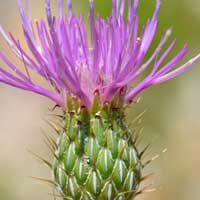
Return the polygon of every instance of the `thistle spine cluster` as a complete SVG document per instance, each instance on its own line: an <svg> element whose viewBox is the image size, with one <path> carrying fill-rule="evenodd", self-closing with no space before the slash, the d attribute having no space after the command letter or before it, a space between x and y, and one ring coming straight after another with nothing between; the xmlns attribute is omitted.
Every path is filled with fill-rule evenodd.
<svg viewBox="0 0 200 200"><path fill-rule="evenodd" d="M110 106L110 104L101 105L98 97L96 96L92 111L88 111L86 107L82 106L78 100L68 97L68 107L69 107L62 120L64 123L63 130L60 131L57 141L56 147L53 152L55 158L51 167L52 171L55 188L62 195L64 199L91 200L127 200L131 199L139 193L138 187L143 178L142 179L141 171L142 167L141 158L142 154L139 153L135 145L135 134L127 127L124 113L124 109L114 102Z"/></svg>

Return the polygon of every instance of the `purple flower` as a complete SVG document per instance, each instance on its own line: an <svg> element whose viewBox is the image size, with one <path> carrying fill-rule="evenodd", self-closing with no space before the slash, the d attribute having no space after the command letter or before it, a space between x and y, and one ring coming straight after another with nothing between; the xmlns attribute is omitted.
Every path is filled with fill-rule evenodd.
<svg viewBox="0 0 200 200"><path fill-rule="evenodd" d="M51 12L50 0L46 0L46 14L48 23L43 20L33 22L25 11L22 5L21 0L17 0L21 16L24 35L27 45L33 55L27 53L12 33L6 34L4 30L0 27L0 32L5 39L12 50L23 63L25 70L25 74L0 51L0 57L3 61L14 73L10 73L2 67L0 69L0 81L18 88L34 92L50 98L58 105L65 108L66 94L69 93L79 98L88 108L93 102L94 93L98 92L102 103L109 102L118 95L122 95L122 90L124 103L128 103L134 99L139 93L150 86L162 83L183 73L192 67L200 58L199 54L180 67L176 67L185 55L187 51L186 45L169 61L165 64L162 64L165 59L176 43L176 39L174 39L161 56L160 52L171 33L171 29L167 30L151 57L144 63L144 58L154 38L158 24L158 13L161 1L157 0L155 11L153 15L144 26L141 33L138 32L138 0L128 0L128 14L127 19L124 19L124 12L126 0L112 0L112 12L107 20L103 19L99 16L95 18L93 0L89 0L90 8L89 16L91 37L88 40L88 33L82 16L75 16L72 9L71 1L67 0L68 14L66 17L62 12L63 6L63 0L58 0L58 17L53 16ZM32 81L29 71L34 70L53 86L53 91L45 88ZM143 74L147 68L150 68L150 72L144 79ZM36 34L32 27L36 26ZM131 87L134 83L135 87Z"/></svg>

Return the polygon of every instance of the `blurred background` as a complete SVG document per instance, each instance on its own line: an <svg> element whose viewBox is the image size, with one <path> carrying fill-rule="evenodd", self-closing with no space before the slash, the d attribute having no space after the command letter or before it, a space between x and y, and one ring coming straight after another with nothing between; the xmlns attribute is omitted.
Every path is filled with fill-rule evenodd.
<svg viewBox="0 0 200 200"><path fill-rule="evenodd" d="M159 153L160 157L145 169L144 174L155 171L155 175L143 186L149 185L150 188L156 188L155 192L147 193L138 197L138 199L145 200L200 200L200 90L200 64L190 71L181 76L162 85L153 87L142 94L140 103L131 107L127 113L129 122L139 113L146 109L147 110L143 119L144 130L140 147L141 148L148 143L152 144L147 154L145 160ZM38 95L26 92L0 84L0 195L0 200L33 200L38 199L47 200L54 199L47 193L51 193L51 188L36 181L28 177L33 176L50 177L48 169L36 160L27 150L30 150L49 159L51 159L47 148L42 140L42 129L51 131L48 127L45 121L48 117L49 111L54 105L47 99ZM200 0L162 0L161 9L159 17L159 29L155 40L149 52L150 55L159 40L163 31L172 26L173 30L172 38L177 37L177 43L174 53L186 42L189 47L189 52L184 61L185 61L200 51ZM23 40L19 14L15 0L0 0L0 24L4 27L6 31L12 31L22 42ZM140 6L139 13L141 26L151 15L155 5L155 0L140 0ZM32 19L39 19L44 16L44 0L30 0L31 13ZM100 12L103 17L108 16L111 8L111 0L95 0L95 6L96 12ZM76 13L84 13L87 17L88 5L88 0L72 0ZM5 52L10 58L15 59L2 37L0 37L0 49ZM57 0L52 0L53 11L56 13ZM161 152L167 150L164 154Z"/></svg>

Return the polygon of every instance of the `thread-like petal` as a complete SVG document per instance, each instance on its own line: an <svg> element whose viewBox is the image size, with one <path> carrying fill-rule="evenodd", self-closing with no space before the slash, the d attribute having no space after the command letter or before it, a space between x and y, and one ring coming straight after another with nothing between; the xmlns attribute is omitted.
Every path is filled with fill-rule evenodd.
<svg viewBox="0 0 200 200"><path fill-rule="evenodd" d="M58 17L53 16L51 9L51 0L45 0L45 6L47 22L43 19L37 21L33 21L20 0L16 0L18 4L24 34L24 38L31 54L30 55L12 33L7 33L0 25L0 33L5 40L12 51L22 63L24 66L24 70L19 70L19 68L0 51L0 59L6 64L9 69L8 71L0 67L0 82L11 85L18 88L30 91L46 96L64 108L66 100L66 94L69 93L79 98L83 105L89 107L93 104L94 93L98 93L102 104L117 98L124 99L124 103L128 103L132 100L145 89L153 85L160 84L185 72L195 65L200 58L199 54L180 67L175 68L188 51L186 45L170 59L169 58L167 63L163 64L165 60L175 45L176 38L162 51L166 42L171 34L171 28L169 28L161 39L155 50L151 56L147 57L147 53L155 37L158 25L158 15L160 7L160 0L156 0L156 6L151 18L148 19L141 32L139 32L139 25L138 8L139 0L112 0L112 10L110 16L106 19L95 16L94 7L94 0L89 0L89 14L88 18L91 37L88 37L85 23L83 17L77 16L73 13L72 4L71 0L66 0L68 16L64 16L63 11L63 0L58 0ZM53 89L52 92L35 83L31 76L31 69L36 72L50 84ZM125 16L126 5L128 5L128 12L127 19ZM144 74L149 71L147 75Z"/></svg>

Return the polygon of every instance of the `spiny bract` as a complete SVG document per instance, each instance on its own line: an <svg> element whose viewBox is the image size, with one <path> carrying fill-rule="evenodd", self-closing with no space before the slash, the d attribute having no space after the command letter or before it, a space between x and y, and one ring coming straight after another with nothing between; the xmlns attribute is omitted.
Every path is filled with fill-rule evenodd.
<svg viewBox="0 0 200 200"><path fill-rule="evenodd" d="M116 104L106 104L101 107L97 96L95 104L90 113L88 111L86 107L81 106L77 100L68 98L70 105L68 111L65 113L63 123L63 129L59 134L55 151L55 159L52 166L54 179L56 188L60 192L64 199L79 200L126 200L130 199L136 195L139 184L142 181L141 172L142 167L139 154L136 149L132 131L127 126L125 121L124 110Z"/></svg>

